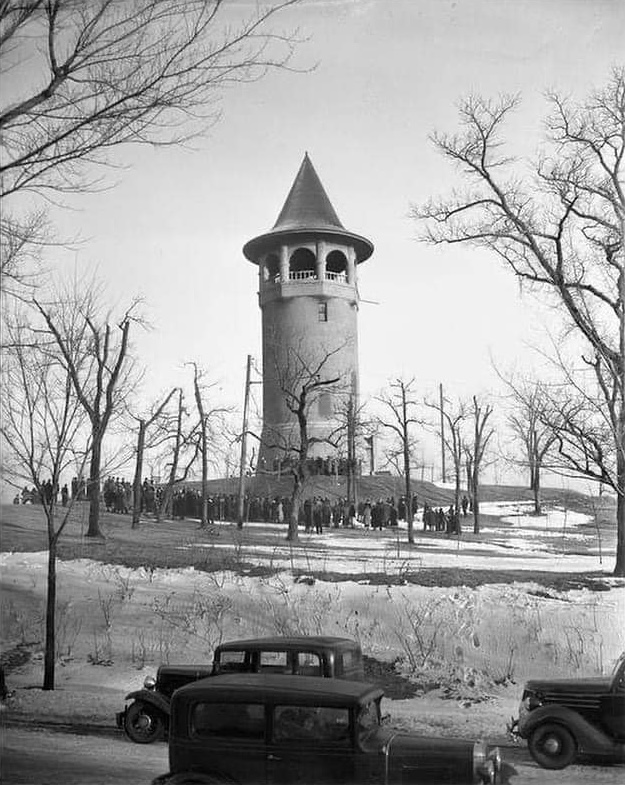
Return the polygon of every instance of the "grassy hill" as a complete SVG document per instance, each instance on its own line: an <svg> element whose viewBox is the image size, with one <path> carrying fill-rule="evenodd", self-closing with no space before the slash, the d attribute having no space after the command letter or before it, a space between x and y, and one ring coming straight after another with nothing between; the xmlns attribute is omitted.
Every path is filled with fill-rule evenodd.
<svg viewBox="0 0 625 785"><path fill-rule="evenodd" d="M375 500L392 496L398 499L404 492L404 481L402 477L386 475L361 476L357 481L357 498ZM246 478L246 493L253 496L285 497L290 496L293 483L291 477L256 476ZM454 492L452 487L440 487L430 482L413 479L411 483L412 491L417 494L420 507L425 500L432 506L448 506L453 502ZM309 480L305 496L320 496L332 499L347 496L346 477L314 476ZM485 502L498 501L533 501L533 494L526 486L484 485L480 489L480 499ZM572 509L588 511L592 505L592 500L587 495L574 491L555 488L544 488L541 495L544 502L552 504L563 504ZM238 494L239 478L209 479L209 493L213 495L223 494ZM193 487L199 488L200 482L186 483Z"/></svg>

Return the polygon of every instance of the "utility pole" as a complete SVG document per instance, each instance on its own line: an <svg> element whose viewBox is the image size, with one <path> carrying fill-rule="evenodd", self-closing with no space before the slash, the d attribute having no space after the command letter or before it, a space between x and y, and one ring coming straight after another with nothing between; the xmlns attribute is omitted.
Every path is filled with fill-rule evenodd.
<svg viewBox="0 0 625 785"><path fill-rule="evenodd" d="M402 381L400 385L401 391L402 417L402 440L404 464L405 492L406 515L408 526L408 539L409 543L414 543L413 526L412 491L411 488L410 463L410 450L409 429L408 402L406 396L406 386Z"/></svg>
<svg viewBox="0 0 625 785"><path fill-rule="evenodd" d="M348 402L347 425L347 497L348 503L353 503L356 507L355 488L355 464L354 413L353 398L351 395Z"/></svg>
<svg viewBox="0 0 625 785"><path fill-rule="evenodd" d="M239 487L237 526L240 530L243 526L245 501L245 482L247 434L248 426L248 413L249 397L251 382L251 371L252 355L247 355L246 377L244 398L243 417L241 443L240 465L239 470Z"/></svg>
<svg viewBox="0 0 625 785"><path fill-rule="evenodd" d="M445 452L444 422L444 405L443 386L441 382L439 385L440 418L441 440L441 450L442 472L442 482L446 483Z"/></svg>

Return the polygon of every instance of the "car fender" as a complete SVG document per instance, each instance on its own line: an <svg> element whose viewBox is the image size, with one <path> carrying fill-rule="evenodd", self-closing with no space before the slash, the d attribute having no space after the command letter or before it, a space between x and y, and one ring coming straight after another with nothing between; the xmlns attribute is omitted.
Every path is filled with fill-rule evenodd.
<svg viewBox="0 0 625 785"><path fill-rule="evenodd" d="M170 712L170 700L157 692L145 689L143 689L129 693L125 697L125 701L132 700L144 703L152 706L160 710L165 716L169 716Z"/></svg>
<svg viewBox="0 0 625 785"><path fill-rule="evenodd" d="M549 722L559 723L568 729L574 737L578 746L578 751L582 753L589 753L595 755L613 755L621 745L617 743L612 739L600 728L590 723L578 713L567 707L555 704L542 706L530 712L520 719L518 726L519 735L527 739L539 725Z"/></svg>

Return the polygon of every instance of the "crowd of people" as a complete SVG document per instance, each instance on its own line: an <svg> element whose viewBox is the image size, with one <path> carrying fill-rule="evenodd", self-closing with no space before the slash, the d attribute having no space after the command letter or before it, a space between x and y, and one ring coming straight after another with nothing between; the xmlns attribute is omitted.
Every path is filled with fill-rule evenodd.
<svg viewBox="0 0 625 785"><path fill-rule="evenodd" d="M46 504L49 506L53 503L58 504L59 498L59 487L49 479L41 483L39 491L34 485L31 489L25 485L21 492L14 497L13 504ZM60 491L62 506L66 507L69 501L70 496L67 484L64 484Z"/></svg>
<svg viewBox="0 0 625 785"><path fill-rule="evenodd" d="M402 496L397 500L393 496L376 500L364 499L355 504L345 499L316 496L304 500L299 512L299 524L308 532L323 533L324 529L361 526L373 530L396 526L407 519L406 497ZM243 507L243 520L248 521L283 524L291 518L291 497L263 495L245 495ZM460 516L466 516L471 503L465 494L458 509L452 505L446 510L432 506L425 500L422 506L423 531L443 532L449 535L461 533ZM123 478L108 477L103 484L101 496L104 507L109 512L121 514L132 513L134 496L132 484ZM171 498L171 514L174 519L202 519L202 495L197 487L183 486L175 489ZM207 523L238 521L239 515L239 494L218 493L207 497ZM165 488L146 478L141 486L140 510L142 514L155 515L163 509ZM59 490L50 479L41 484L41 491L25 487L13 502L19 504L58 501ZM71 499L86 500L86 483L74 477L71 481ZM70 496L66 483L60 491L62 505L67 506ZM416 493L412 498L412 513L414 522L420 510Z"/></svg>
<svg viewBox="0 0 625 785"><path fill-rule="evenodd" d="M106 511L123 514L127 514L133 509L133 500L134 496L132 484L123 478L119 478L107 477L103 484L102 491L102 498Z"/></svg>

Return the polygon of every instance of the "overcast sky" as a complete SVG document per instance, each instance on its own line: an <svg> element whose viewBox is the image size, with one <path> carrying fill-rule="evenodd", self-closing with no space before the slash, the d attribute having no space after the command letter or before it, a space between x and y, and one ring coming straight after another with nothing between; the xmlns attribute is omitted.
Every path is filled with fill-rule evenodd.
<svg viewBox="0 0 625 785"><path fill-rule="evenodd" d="M532 154L540 140L546 106L542 92L550 86L579 97L607 79L611 66L625 61L625 2L618 0L310 0L284 14L283 28L297 26L308 39L297 51L294 63L308 73L276 72L253 84L235 87L223 96L221 122L191 148L133 148L122 153L127 168L112 174L119 182L114 189L73 201L74 209L55 216L61 237L79 234L87 240L76 250L55 256L62 271L99 269L114 297L126 302L138 293L144 295L154 331L136 336L135 342L148 367L144 394L149 398L181 381L184 361L196 360L220 383L223 398L241 406L247 353L260 358L260 312L257 299L257 267L245 260L240 249L247 240L272 228L306 150L345 228L368 237L375 245L374 255L359 267L360 294L364 301L359 312L361 391L366 398L397 375L414 376L424 393L442 382L451 394L495 391L499 384L490 361L529 368L537 362L526 346L540 341L548 313L532 299L521 295L515 279L489 254L460 247L433 249L415 241L417 227L408 217L410 205L447 191L459 180L427 139L432 130L454 130L457 124L457 101L468 94L521 93L524 105L509 130L510 150Z"/></svg>

